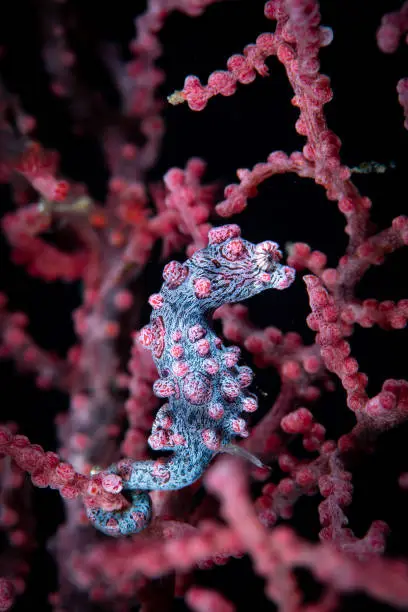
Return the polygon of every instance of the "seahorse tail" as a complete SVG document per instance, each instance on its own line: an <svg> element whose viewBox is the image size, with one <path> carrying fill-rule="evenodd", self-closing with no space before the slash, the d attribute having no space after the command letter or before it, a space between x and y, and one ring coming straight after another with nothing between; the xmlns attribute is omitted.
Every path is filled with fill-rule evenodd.
<svg viewBox="0 0 408 612"><path fill-rule="evenodd" d="M87 508L86 512L89 520L97 529L110 536L117 537L138 533L146 528L150 523L152 516L152 503L149 494L145 491L127 489L126 493L129 498L130 506L120 510L108 511L98 508Z"/></svg>

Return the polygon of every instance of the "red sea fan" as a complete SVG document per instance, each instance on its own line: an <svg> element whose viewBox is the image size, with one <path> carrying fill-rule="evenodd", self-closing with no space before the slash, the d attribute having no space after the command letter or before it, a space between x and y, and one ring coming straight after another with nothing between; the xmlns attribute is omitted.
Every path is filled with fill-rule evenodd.
<svg viewBox="0 0 408 612"><path fill-rule="evenodd" d="M2 197L0 328L2 411L0 434L0 521L3 549L0 558L0 609L108 610L223 612L278 609L286 612L408 608L407 456L408 383L404 356L408 305L405 277L408 222L404 205L407 101L404 38L407 32L407 4L383 2L368 6L312 0L235 1L149 0L144 8L48 0L8 6L1 20L0 186ZM162 272L169 293L189 281L188 258L201 265L208 234L233 270L245 261L246 248L236 232L238 223L247 242L264 245L255 257L260 283L272 280L271 263L283 258L298 274L291 288L275 297L262 295L244 304L223 304L207 322L228 346L224 357L237 376L224 385L224 403L205 404L209 389L190 384L186 392L201 399L200 410L185 413L186 424L216 455L199 480L176 490L126 491L135 463L152 465L155 480L168 478L168 453L186 442L161 398L176 392L173 376L188 379L181 338L172 339L171 354L178 366L159 378L150 352L142 350L140 340L162 356L167 338L160 326ZM153 521L134 515L140 534L112 539L94 529L87 517L132 511L133 495L148 496ZM215 424L227 422L237 393L249 384L241 416L232 418L233 432L245 438L233 446L200 420L202 405ZM196 325L189 340L214 376L217 363L208 353L215 349ZM212 278L194 277L195 304L213 294ZM228 274L214 255L209 267L223 275L223 302L228 302ZM149 294L156 328L147 327ZM111 465L119 466L120 475L104 471Z"/></svg>

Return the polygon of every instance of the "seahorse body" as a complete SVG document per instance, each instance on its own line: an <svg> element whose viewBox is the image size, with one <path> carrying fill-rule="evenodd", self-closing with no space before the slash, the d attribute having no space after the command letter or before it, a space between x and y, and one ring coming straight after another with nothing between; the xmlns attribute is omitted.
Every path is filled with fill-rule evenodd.
<svg viewBox="0 0 408 612"><path fill-rule="evenodd" d="M252 371L247 366L237 366L241 353L237 346L225 347L211 328L211 315L216 308L226 303L241 301L269 288L284 289L294 281L295 270L279 263L282 256L276 243L268 241L255 245L242 239L238 225L227 225L209 230L209 245L183 264L173 261L165 266L163 274L164 282L160 292L151 296L149 302L153 308L150 323L140 331L139 341L151 351L160 376L153 388L156 395L167 400L157 413L149 440L152 450L173 450L170 456L156 460L141 461L123 460L104 471L122 477L123 489L131 495L131 507L121 511L88 510L88 516L98 529L110 535L125 535L140 532L151 520L151 503L147 490L179 489L189 485L200 477L216 453L236 436L248 437L244 415L257 409L257 398L246 390L252 380Z"/></svg>

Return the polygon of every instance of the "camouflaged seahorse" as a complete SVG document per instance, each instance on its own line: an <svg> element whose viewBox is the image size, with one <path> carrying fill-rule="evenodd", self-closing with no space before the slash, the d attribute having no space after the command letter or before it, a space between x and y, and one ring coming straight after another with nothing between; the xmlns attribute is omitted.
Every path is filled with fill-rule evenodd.
<svg viewBox="0 0 408 612"><path fill-rule="evenodd" d="M295 270L279 263L282 256L276 243L268 241L255 245L242 239L238 225L227 225L210 230L208 247L197 252L183 264L175 261L168 263L163 270L164 282L160 292L151 296L149 302L153 309L150 323L141 330L139 337L141 344L151 350L160 377L154 384L154 393L167 401L158 411L148 443L153 450L173 451L171 455L157 460L134 461L125 459L105 470L103 474L115 474L121 476L123 489L129 493L132 506L120 511L88 510L88 516L95 526L106 534L118 536L136 533L145 528L151 519L151 502L148 491L178 489L188 486L201 476L214 456L230 443L235 436L248 437L248 432L244 414L257 410L257 398L246 390L252 380L252 370L246 366L239 366L240 350L237 346L225 347L211 328L211 316L214 310L225 303L241 301L270 288L285 289L294 281Z"/></svg>

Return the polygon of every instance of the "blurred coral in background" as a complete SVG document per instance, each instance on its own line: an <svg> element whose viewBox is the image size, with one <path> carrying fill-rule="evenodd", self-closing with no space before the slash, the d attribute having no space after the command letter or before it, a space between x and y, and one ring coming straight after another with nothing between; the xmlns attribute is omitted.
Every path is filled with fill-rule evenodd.
<svg viewBox="0 0 408 612"><path fill-rule="evenodd" d="M0 41L0 138L1 244L0 343L2 399L0 434L0 610L117 611L193 610L198 612L375 610L408 609L408 456L408 391L406 356L408 305L406 187L408 92L405 38L408 31L408 4L315 0L154 0L114 5L72 0L22 0L2 8ZM245 438L234 447L211 444L218 453L200 479L178 491L151 490L152 521L140 534L110 539L88 522L87 508L115 513L129 503L118 479L103 471L125 458L131 463L153 459L158 474L166 464L153 424L165 393L153 384L158 376L151 354L140 345L140 332L159 303L161 281L184 273L180 264L207 246L209 231L227 224L240 224L243 238L254 244L273 239L281 245L285 262L298 272L290 291L262 293L246 303L222 305L209 323L227 344L236 344L255 375L246 404L247 420L235 419L233 428ZM161 410L159 433L169 427ZM202 284L195 295L202 297L210 289Z"/></svg>

